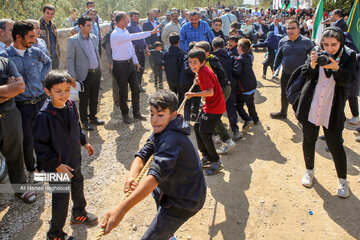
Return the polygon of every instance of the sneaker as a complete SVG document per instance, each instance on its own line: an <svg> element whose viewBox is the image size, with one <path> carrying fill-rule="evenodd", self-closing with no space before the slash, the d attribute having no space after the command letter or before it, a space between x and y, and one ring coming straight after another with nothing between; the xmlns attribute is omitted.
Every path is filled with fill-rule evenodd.
<svg viewBox="0 0 360 240"><path fill-rule="evenodd" d="M209 157L207 156L203 156L201 160L202 168L206 168L211 167L209 166L213 163L209 160Z"/></svg>
<svg viewBox="0 0 360 240"><path fill-rule="evenodd" d="M352 117L351 121L350 119L349 122L349 123L353 125L357 125L359 122L359 117Z"/></svg>
<svg viewBox="0 0 360 240"><path fill-rule="evenodd" d="M266 75L262 75L262 78L265 79L266 79Z"/></svg>
<svg viewBox="0 0 360 240"><path fill-rule="evenodd" d="M212 163L208 168L204 170L204 174L209 176L214 175L222 169L223 169L223 166L221 161L219 160L216 162L212 162Z"/></svg>
<svg viewBox="0 0 360 240"><path fill-rule="evenodd" d="M360 136L354 141L359 142L360 142Z"/></svg>
<svg viewBox="0 0 360 240"><path fill-rule="evenodd" d="M244 126L243 124L242 130L243 132L247 132L254 123L254 121L252 120L248 121L245 121Z"/></svg>
<svg viewBox="0 0 360 240"><path fill-rule="evenodd" d="M233 140L236 141L242 138L243 135L242 134L237 128L235 131L234 129L233 136Z"/></svg>
<svg viewBox="0 0 360 240"><path fill-rule="evenodd" d="M338 187L337 196L343 198L347 198L349 196L349 192L348 183L346 179L339 178L339 183Z"/></svg>
<svg viewBox="0 0 360 240"><path fill-rule="evenodd" d="M213 135L212 139L213 137L213 142L216 144L221 144L221 139L219 135Z"/></svg>
<svg viewBox="0 0 360 240"><path fill-rule="evenodd" d="M171 240L177 240L176 236L175 235L170 238L168 239Z"/></svg>
<svg viewBox="0 0 360 240"><path fill-rule="evenodd" d="M302 185L306 187L311 187L313 182L314 176L314 170L307 169L301 181Z"/></svg>
<svg viewBox="0 0 360 240"><path fill-rule="evenodd" d="M197 120L197 115L195 114L191 114L191 116L190 120L194 122Z"/></svg>
<svg viewBox="0 0 360 240"><path fill-rule="evenodd" d="M360 133L360 127L355 130Z"/></svg>
<svg viewBox="0 0 360 240"><path fill-rule="evenodd" d="M71 236L68 236L65 232L61 231L60 233L52 233L48 232L47 234L47 238L45 239L50 240L72 240L75 239Z"/></svg>
<svg viewBox="0 0 360 240"><path fill-rule="evenodd" d="M189 127L190 125L190 121L184 121L184 127Z"/></svg>
<svg viewBox="0 0 360 240"><path fill-rule="evenodd" d="M219 154L224 154L228 152L229 150L233 149L236 145L236 143L231 139L229 139L228 142L224 142L220 148L221 149L217 149L216 152Z"/></svg>
<svg viewBox="0 0 360 240"><path fill-rule="evenodd" d="M98 218L94 214L87 212L85 212L85 214L74 216L73 213L70 222L71 225L76 224L94 225L98 223Z"/></svg>

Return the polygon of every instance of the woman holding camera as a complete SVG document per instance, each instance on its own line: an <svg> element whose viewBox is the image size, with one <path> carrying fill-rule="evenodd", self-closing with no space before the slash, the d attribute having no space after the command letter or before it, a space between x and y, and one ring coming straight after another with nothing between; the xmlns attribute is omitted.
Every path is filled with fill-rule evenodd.
<svg viewBox="0 0 360 240"><path fill-rule="evenodd" d="M345 117L344 109L346 100L345 97L346 86L352 82L356 71L355 54L352 50L344 46L345 40L343 32L338 28L334 27L326 28L322 34L320 49L316 49L312 52L310 57L302 68L302 74L306 79L300 95L294 105L296 116L303 126L303 150L306 168L306 172L302 180L302 184L306 187L311 187L314 176L314 167L315 145L318 137L320 125L322 126L325 135L325 139L334 160L335 166L339 180L337 195L345 198L349 196L349 190L346 179L347 173L347 163L346 154L343 145L342 132L344 127Z"/></svg>

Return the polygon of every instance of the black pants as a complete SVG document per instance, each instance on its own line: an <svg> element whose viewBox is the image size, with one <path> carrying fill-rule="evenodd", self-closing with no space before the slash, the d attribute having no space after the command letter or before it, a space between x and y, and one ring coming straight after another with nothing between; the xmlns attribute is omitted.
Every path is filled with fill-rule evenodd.
<svg viewBox="0 0 360 240"><path fill-rule="evenodd" d="M276 51L270 50L269 51L267 58L263 63L263 75L266 75L267 69L269 66L271 70L272 70L275 58L275 52Z"/></svg>
<svg viewBox="0 0 360 240"><path fill-rule="evenodd" d="M136 55L138 60L141 67L140 66L140 71L137 72L137 79L139 84L141 84L142 80L143 72L144 74L145 64L145 56L144 51L146 50L142 49L138 49L136 50L135 51Z"/></svg>
<svg viewBox="0 0 360 240"><path fill-rule="evenodd" d="M14 108L8 112L7 115L0 119L0 139L1 143L0 146L0 150L6 159L6 163L8 171L9 179L12 184L17 183L26 183L26 178L24 165L23 140L22 125L21 118L21 114L17 108Z"/></svg>
<svg viewBox="0 0 360 240"><path fill-rule="evenodd" d="M342 133L344 124L340 124L343 126L339 126L335 129L326 129L324 126L323 129L327 145L332 155L337 173L338 178L346 179L347 173L347 163L346 154L343 145ZM302 123L303 129L303 152L305 161L306 169L313 169L314 167L315 146L317 141L320 127L317 126L307 121Z"/></svg>
<svg viewBox="0 0 360 240"><path fill-rule="evenodd" d="M216 151L212 138L212 136L215 132L215 127L222 115L223 114L211 114L201 111L195 123L194 128L198 147L202 154L204 156L208 157L210 161L215 162L219 161L219 157Z"/></svg>
<svg viewBox="0 0 360 240"><path fill-rule="evenodd" d="M98 102L99 89L100 85L101 71L99 70L94 71L96 72L88 72L88 74L86 78L83 82L84 88L84 92L79 92L79 107L80 119L82 123L86 123L88 120L88 113L87 109L89 108L89 112L90 112L89 116L90 120L92 120L96 119L97 110Z"/></svg>
<svg viewBox="0 0 360 240"><path fill-rule="evenodd" d="M36 116L42 107L45 101L45 99L42 100L35 104L23 104L17 103L17 107L19 110L21 114L22 127L23 137L23 144L24 160L26 167L27 171L31 172L35 171L36 165L36 163L34 155L34 149L33 128L33 124ZM40 167L42 166L38 166L39 170L41 170ZM37 164L40 165L40 163Z"/></svg>
<svg viewBox="0 0 360 240"><path fill-rule="evenodd" d="M358 97L356 96L354 97L349 97L349 99L348 99L351 112L353 117L359 117L359 110Z"/></svg>
<svg viewBox="0 0 360 240"><path fill-rule="evenodd" d="M288 106L288 100L286 94L286 89L289 79L291 75L292 74L288 74L283 71L282 74L280 81L281 83L281 111L279 111L283 114L287 114Z"/></svg>
<svg viewBox="0 0 360 240"><path fill-rule="evenodd" d="M69 204L69 199L70 193L52 193L52 215L49 232L55 234L61 232L64 226L67 216ZM86 201L84 195L84 178L81 172L81 168L71 173L74 175L71 179L71 197L73 202L72 215L77 216L85 214Z"/></svg>
<svg viewBox="0 0 360 240"><path fill-rule="evenodd" d="M226 106L227 114L232 131L239 130L239 128L237 124L238 120L237 116L236 101L236 95L232 88L231 93L227 101L226 102Z"/></svg>
<svg viewBox="0 0 360 240"><path fill-rule="evenodd" d="M250 95L241 94L237 94L236 97L236 106L239 116L245 121L249 121L253 120L254 122L258 122L259 120L255 107L254 100L254 94L256 93L254 93ZM244 108L244 107L245 103L248 109L249 113L248 115Z"/></svg>
<svg viewBox="0 0 360 240"><path fill-rule="evenodd" d="M191 114L193 114L197 117L199 113L199 110L201 101L201 97L194 97L186 101L184 108L184 120L186 121L190 121ZM187 89L184 91L183 89L179 94L179 100L178 98L179 105L179 107L184 98L184 94L189 90ZM199 85L196 85L193 90L192 92L200 92L201 90Z"/></svg>
<svg viewBox="0 0 360 240"><path fill-rule="evenodd" d="M131 59L130 61L126 62L125 61L121 62L117 61L114 61L113 70L113 74L117 81L119 88L119 98L120 108L123 115L128 115L129 109L127 104L128 92L128 84L130 84L133 113L136 114L140 112L139 101L139 85L137 79L137 73L135 67Z"/></svg>
<svg viewBox="0 0 360 240"><path fill-rule="evenodd" d="M153 70L154 72L155 82L155 84L156 86L158 82L159 84L159 86L163 86L163 72L162 65L154 64Z"/></svg>

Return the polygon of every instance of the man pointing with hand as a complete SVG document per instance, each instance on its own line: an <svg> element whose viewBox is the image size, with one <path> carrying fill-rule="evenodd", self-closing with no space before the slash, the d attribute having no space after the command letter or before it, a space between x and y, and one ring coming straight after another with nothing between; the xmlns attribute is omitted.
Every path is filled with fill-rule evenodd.
<svg viewBox="0 0 360 240"><path fill-rule="evenodd" d="M132 120L128 116L129 109L127 105L128 87L128 82L131 89L131 95L133 110L133 118L141 120L146 120L146 117L140 113L139 100L139 93L140 91L136 71L140 71L140 65L136 56L132 41L147 38L152 34L156 34L160 25L159 25L151 31L129 34L126 28L129 23L129 18L125 12L118 12L115 18L116 26L110 37L110 42L112 51L113 65L113 74L119 86L119 101L124 123L130 124Z"/></svg>

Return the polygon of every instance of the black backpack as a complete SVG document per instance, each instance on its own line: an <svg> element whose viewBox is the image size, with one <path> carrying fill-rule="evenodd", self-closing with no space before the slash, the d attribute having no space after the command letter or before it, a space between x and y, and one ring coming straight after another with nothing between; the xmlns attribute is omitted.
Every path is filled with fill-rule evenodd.
<svg viewBox="0 0 360 240"><path fill-rule="evenodd" d="M288 100L290 104L294 104L296 100L299 96L304 85L306 81L306 78L303 77L301 73L301 68L302 70L303 65L302 65L296 69L291 75L286 88L286 95Z"/></svg>

